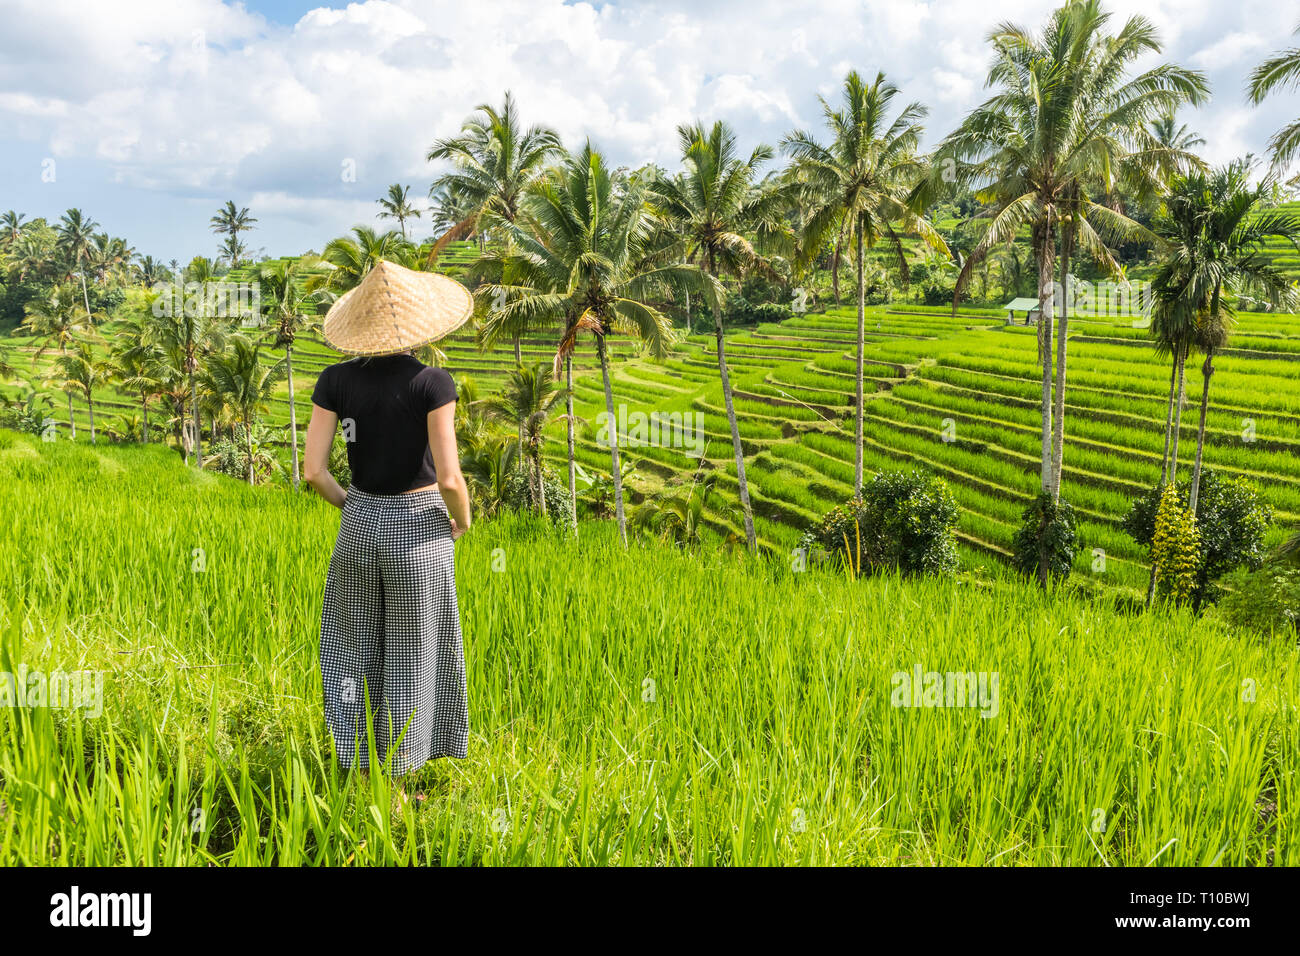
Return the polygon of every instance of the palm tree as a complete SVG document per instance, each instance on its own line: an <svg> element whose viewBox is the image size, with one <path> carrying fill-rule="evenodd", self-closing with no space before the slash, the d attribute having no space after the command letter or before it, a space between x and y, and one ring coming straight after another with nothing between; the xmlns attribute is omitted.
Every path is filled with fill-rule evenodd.
<svg viewBox="0 0 1300 956"><path fill-rule="evenodd" d="M734 517L735 509L722 505L713 505L711 501L720 496L716 487L717 473L712 472L702 477L697 471L686 491L679 489L646 499L635 512L634 523L658 534L665 540L689 550L694 550L702 543L707 513L711 510L727 517Z"/></svg>
<svg viewBox="0 0 1300 956"><path fill-rule="evenodd" d="M88 297L88 288L86 283L85 268L90 255L91 243L98 224L83 215L79 209L73 208L66 211L57 229L58 246L67 260L70 274L79 271L83 290L84 304L87 316L91 313Z"/></svg>
<svg viewBox="0 0 1300 956"><path fill-rule="evenodd" d="M236 412L243 429L247 462L247 480L249 485L254 484L254 442L253 427L259 413L265 410L284 371L284 362L268 366L261 361L260 346L241 333L230 337L230 348L213 355L207 363L205 383L211 391Z"/></svg>
<svg viewBox="0 0 1300 956"><path fill-rule="evenodd" d="M1042 365L1041 479L1044 492L1059 498L1064 431L1065 364L1069 314L1063 311L1057 333L1055 378L1051 345L1056 294L1053 287L1058 233L1066 276L1075 249L1091 255L1113 274L1117 267L1105 241L1147 236L1139 224L1094 198L1109 195L1117 179L1149 189L1162 177L1196 162L1189 154L1158 142L1147 124L1184 104L1201 102L1208 90L1202 74L1164 63L1131 78L1128 71L1134 61L1161 48L1155 31L1146 17L1132 16L1115 35L1104 32L1109 18L1097 0L1073 0L1055 11L1039 36L1016 25L1002 24L988 36L996 52L986 83L997 92L973 111L940 147L940 157L954 160L956 172L978 186L977 198L993 204L991 223L964 266L957 285L960 291L975 264L994 246L1012 241L1027 228L1038 265L1039 354ZM1046 554L1039 578L1047 576Z"/></svg>
<svg viewBox="0 0 1300 956"><path fill-rule="evenodd" d="M249 215L249 209L245 207L241 209L237 208L233 200L229 200L210 219L210 228L214 233L227 236L226 242L221 251L222 256L229 259L232 269L238 264L238 257L244 253L244 247L239 238L239 233L251 230L258 221Z"/></svg>
<svg viewBox="0 0 1300 956"><path fill-rule="evenodd" d="M149 411L150 403L162 394L165 387L164 382L156 375L160 356L160 348L147 340L147 328L142 321L137 320L124 327L110 349L109 371L111 376L123 389L139 396L141 411L141 431L143 443L148 444L150 430Z"/></svg>
<svg viewBox="0 0 1300 956"><path fill-rule="evenodd" d="M73 391L79 391L87 401L92 445L96 443L96 429L93 399L94 390L108 383L110 379L110 365L102 359L97 358L90 344L84 341L77 341L72 349L55 358L55 373L49 383L71 395Z"/></svg>
<svg viewBox="0 0 1300 956"><path fill-rule="evenodd" d="M831 268L836 276L846 248L854 247L857 283L855 493L861 491L863 479L864 365L865 341L865 252L883 241L896 258L904 283L909 277L901 233L917 234L929 247L948 253L944 241L909 200L912 189L926 171L916 153L924 130L919 122L928 112L919 102L906 105L892 121L887 117L898 90L881 72L869 86L855 70L844 81L840 109L821 99L826 125L833 138L829 146L820 144L808 132L796 131L786 136L781 146L793 159L788 173L805 215L799 266L807 267L830 235L835 237Z"/></svg>
<svg viewBox="0 0 1300 956"><path fill-rule="evenodd" d="M166 281L169 277L168 270L161 261L156 260L151 256L146 255L139 258L136 265L138 279L145 287L151 287L161 281Z"/></svg>
<svg viewBox="0 0 1300 956"><path fill-rule="evenodd" d="M80 305L75 298L75 289L68 283L55 286L47 296L34 299L25 306L26 317L22 325L25 330L44 340L33 356L33 364L50 348L57 348L61 356L67 355L68 347L76 343L78 334L92 328L89 313L80 312ZM68 392L68 412L71 438L76 438L76 426L73 411L72 393Z"/></svg>
<svg viewBox="0 0 1300 956"><path fill-rule="evenodd" d="M1250 164L1240 161L1206 174L1198 173L1175 180L1166 206L1175 250L1157 275L1161 295L1155 307L1193 317L1192 338L1205 357L1195 459L1189 495L1189 510L1195 515L1202 470L1203 449L1214 355L1226 345L1235 315L1233 303L1248 292L1266 297L1270 304L1294 307L1300 298L1285 272L1274 266L1265 246L1269 239L1281 238L1300 250L1300 217L1263 209L1272 184L1268 179L1252 187L1249 183ZM1174 464L1178 461L1175 441Z"/></svg>
<svg viewBox="0 0 1300 956"><path fill-rule="evenodd" d="M434 181L433 188L455 198L469 213L436 240L429 254L431 264L447 243L473 234L483 235L488 227L496 223L513 225L517 222L525 194L542 175L549 160L563 151L558 135L550 128L536 125L523 129L512 94L507 90L500 112L488 104L479 104L474 115L465 120L459 136L437 141L427 154L427 161L450 160L454 168ZM518 335L513 340L516 365L522 362L520 341Z"/></svg>
<svg viewBox="0 0 1300 956"><path fill-rule="evenodd" d="M304 271L312 266L312 262L299 259L292 262L279 261L263 267L259 276L265 315L270 324L273 347L284 348L284 360L288 389L291 446L292 478L295 491L300 487L300 470L296 420L295 389L292 360L293 346L298 336L314 330L318 325L316 308L313 300L318 298L304 291Z"/></svg>
<svg viewBox="0 0 1300 956"><path fill-rule="evenodd" d="M0 248L11 249L23 233L25 215L10 209L0 216Z"/></svg>
<svg viewBox="0 0 1300 956"><path fill-rule="evenodd" d="M593 334L601 368L609 430L616 517L622 542L627 541L617 426L612 394L607 343L611 334L627 334L640 340L656 356L662 357L675 339L670 319L654 304L673 289L694 285L716 294L716 282L695 267L673 261L646 199L644 185L632 182L617 190L604 158L588 142L581 151L566 158L561 168L529 192L526 229L518 223L504 223L512 251L496 255L501 281L482 286L477 294L480 301L504 299L500 308L490 309L481 329L486 340L523 330L561 328L557 365L572 355L580 332Z"/></svg>
<svg viewBox="0 0 1300 956"><path fill-rule="evenodd" d="M558 135L549 128L536 125L523 129L512 94L507 90L502 108L498 110L488 104L479 104L474 114L463 123L460 135L436 141L427 154L427 161L449 160L454 168L436 179L433 188L454 191L470 212L436 242L429 258L434 259L446 242L477 233L494 223L516 223L525 193L542 173L548 161L563 150Z"/></svg>
<svg viewBox="0 0 1300 956"><path fill-rule="evenodd" d="M1300 81L1300 48L1292 48L1276 53L1258 66L1249 77L1248 96L1253 105L1258 105L1273 92L1294 89ZM1269 141L1269 148L1273 158L1273 169L1279 169L1290 163L1300 149L1300 118L1281 128ZM1300 24L1292 32L1300 34Z"/></svg>
<svg viewBox="0 0 1300 956"><path fill-rule="evenodd" d="M376 200L383 210L377 215L382 219L394 219L398 220L402 238L406 238L405 220L410 219L418 219L422 212L410 203L408 197L409 187L395 183L389 186L387 197Z"/></svg>
<svg viewBox="0 0 1300 956"><path fill-rule="evenodd" d="M1178 124L1175 111L1170 111L1149 122L1150 133L1161 146L1181 152L1191 152L1195 147L1205 145L1207 141L1201 136L1193 131L1185 124Z"/></svg>
<svg viewBox="0 0 1300 956"><path fill-rule="evenodd" d="M721 120L707 130L702 124L678 127L679 146L685 171L681 177L657 179L650 187L655 204L683 239L685 261L698 264L711 276L731 275L737 277L757 270L772 275L771 263L760 255L745 234L750 231L771 239L788 237L789 231L782 217L781 196L777 190L756 190L760 167L774 156L771 148L760 144L746 159L737 153L735 133ZM717 360L737 471L740 501L747 545L751 552L757 548L744 459L726 359L721 300L714 298L713 307Z"/></svg>
<svg viewBox="0 0 1300 956"><path fill-rule="evenodd" d="M374 265L381 260L391 261L409 268L420 268L417 252L396 230L380 233L370 227L358 226L352 229L352 237L341 237L329 240L321 255L322 264L327 268L322 272L315 272L306 280L305 289L308 294L322 293L337 296L357 286Z"/></svg>
<svg viewBox="0 0 1300 956"><path fill-rule="evenodd" d="M489 419L517 426L521 439L520 451L529 464L532 473L529 477L529 489L540 514L546 516L546 505L542 461L542 448L544 444L544 429L556 403L564 397L566 390L559 386L546 366L540 364L533 367L518 367L512 371L501 392L479 402Z"/></svg>
<svg viewBox="0 0 1300 956"><path fill-rule="evenodd" d="M198 374L204 357L214 354L224 348L229 331L225 322L214 315L206 306L194 308L171 290L166 290L155 300L152 317L146 327L145 341L167 351L175 350L179 354L181 366L189 382L196 466L202 467L201 409L198 390Z"/></svg>

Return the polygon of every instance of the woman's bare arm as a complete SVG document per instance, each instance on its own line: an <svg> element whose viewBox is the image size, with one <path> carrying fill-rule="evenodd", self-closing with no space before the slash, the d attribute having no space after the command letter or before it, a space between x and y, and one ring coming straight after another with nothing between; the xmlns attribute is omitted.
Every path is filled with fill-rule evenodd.
<svg viewBox="0 0 1300 956"><path fill-rule="evenodd" d="M336 507L342 508L347 493L328 470L329 459L338 422L337 414L314 404L312 414L308 427L304 459L304 478L319 494Z"/></svg>
<svg viewBox="0 0 1300 956"><path fill-rule="evenodd" d="M427 414L428 440L436 471L438 488L447 506L452 522L453 538L457 538L469 528L471 523L470 502L467 486L460 467L454 421L456 402L445 403Z"/></svg>

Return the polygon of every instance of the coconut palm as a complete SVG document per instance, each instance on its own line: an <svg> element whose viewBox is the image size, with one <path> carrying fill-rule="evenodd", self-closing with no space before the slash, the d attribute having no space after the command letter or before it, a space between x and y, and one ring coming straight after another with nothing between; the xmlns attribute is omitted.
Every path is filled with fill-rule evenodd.
<svg viewBox="0 0 1300 956"><path fill-rule="evenodd" d="M703 531L707 524L707 516L710 512L735 520L735 509L715 501L722 496L716 487L717 473L712 471L706 475L695 474L688 488L670 491L648 498L634 512L634 524L658 535L664 540L689 550L697 549L703 543Z"/></svg>
<svg viewBox="0 0 1300 956"><path fill-rule="evenodd" d="M21 327L43 340L33 356L34 363L50 348L57 349L61 356L66 355L69 347L77 342L77 336L89 330L93 327L88 313L81 311L81 304L76 300L74 287L66 282L53 287L49 294L30 301L25 308L26 317ZM76 438L76 424L73 409L72 393L68 391L68 412L71 438Z"/></svg>
<svg viewBox="0 0 1300 956"><path fill-rule="evenodd" d="M143 443L148 443L150 430L149 411L151 402L160 397L166 384L156 375L161 352L158 346L148 341L145 323L138 319L124 326L110 349L109 369L111 378L125 391L133 393L139 398L141 411L141 430Z"/></svg>
<svg viewBox="0 0 1300 956"><path fill-rule="evenodd" d="M773 274L771 263L758 252L745 233L758 234L769 241L789 239L789 229L783 218L782 197L777 189L756 189L760 167L774 156L771 148L760 144L747 158L738 153L735 133L721 120L708 129L701 124L677 128L684 173L677 178L656 178L649 187L656 206L682 239L684 260L697 264L715 278L725 274L737 277L756 272ZM744 453L738 427L726 357L720 298L713 301L716 351L725 409L731 433L747 547L753 552L757 547L745 468Z"/></svg>
<svg viewBox="0 0 1300 956"><path fill-rule="evenodd" d="M268 365L263 362L260 353L261 346L241 333L230 336L229 348L215 354L208 360L204 377L206 386L235 412L242 427L247 459L247 481L251 486L254 482L254 425L259 414L265 410L284 372L284 361Z"/></svg>
<svg viewBox="0 0 1300 956"><path fill-rule="evenodd" d="M1300 251L1300 216L1264 209L1271 186L1269 179L1253 186L1249 182L1250 165L1239 161L1208 174L1197 173L1174 181L1166 207L1170 238L1176 243L1173 253L1159 271L1156 308L1166 312L1175 311L1192 321L1191 336L1197 349L1205 356L1195 458L1189 495L1189 508L1194 514L1198 498L1209 397L1215 354L1226 345L1235 315L1234 302L1248 294L1262 297L1275 306L1295 307L1300 297L1286 274L1274 265L1265 245L1271 239L1284 239ZM1175 439L1170 481L1177 463L1177 444Z"/></svg>
<svg viewBox="0 0 1300 956"><path fill-rule="evenodd" d="M75 272L80 272L85 310L87 315L91 313L85 272L97 223L82 214L79 209L73 208L66 211L57 228L58 248L63 254L68 266L68 278Z"/></svg>
<svg viewBox="0 0 1300 956"><path fill-rule="evenodd" d="M1178 123L1175 112L1169 111L1150 122L1149 128L1156 141L1163 147L1183 152L1191 152L1195 147L1205 145L1207 141L1201 136L1193 131L1185 124Z"/></svg>
<svg viewBox="0 0 1300 956"><path fill-rule="evenodd" d="M89 343L84 341L77 341L72 348L55 358L53 374L47 383L68 393L79 392L85 398L88 408L91 443L96 444L96 429L93 391L109 383L111 376L111 366L103 359L98 357Z"/></svg>
<svg viewBox="0 0 1300 956"><path fill-rule="evenodd" d="M390 185L387 196L376 201L380 205L382 210L377 216L382 219L396 219L399 223L400 232L404 240L407 235L405 227L406 220L419 218L422 212L411 204L408 197L409 187L395 183Z"/></svg>
<svg viewBox="0 0 1300 956"><path fill-rule="evenodd" d="M22 234L25 225L24 220L26 216L11 209L0 215L0 249L11 250Z"/></svg>
<svg viewBox="0 0 1300 956"><path fill-rule="evenodd" d="M458 136L436 141L427 154L427 161L451 161L454 168L434 181L434 188L454 192L469 210L469 214L445 233L434 246L430 258L435 258L446 242L480 232L495 222L516 223L524 195L543 172L549 160L562 151L558 135L550 128L534 125L524 130L512 94L507 90L501 110L484 103L476 107L476 113L465 121Z"/></svg>
<svg viewBox="0 0 1300 956"><path fill-rule="evenodd" d="M1270 57L1252 71L1248 84L1248 96L1253 105L1258 105L1274 92L1294 89L1300 82L1300 48L1294 47L1279 52ZM1300 150L1300 118L1285 126L1271 137L1268 145L1272 155L1274 168L1279 169L1289 164ZM1300 34L1300 24L1292 32Z"/></svg>
<svg viewBox="0 0 1300 956"><path fill-rule="evenodd" d="M226 321L218 317L204 304L196 306L169 288L153 298L152 314L146 324L145 341L162 349L179 353L183 369L189 384L193 431L192 437L196 465L201 467L202 459L201 409L198 388L199 372L205 358L224 348L229 332Z"/></svg>
<svg viewBox="0 0 1300 956"><path fill-rule="evenodd" d="M237 207L233 200L229 200L210 219L210 230L227 238L221 250L221 257L229 259L231 268L238 265L239 258L244 254L245 248L239 238L240 233L253 229L258 220L250 215L247 206L241 209Z"/></svg>
<svg viewBox="0 0 1300 956"><path fill-rule="evenodd" d="M283 349L289 401L292 482L296 491L300 486L300 468L297 435L295 395L295 383L293 371L293 347L298 336L315 330L319 325L316 303L320 297L305 291L305 273L315 265L311 260L298 259L291 262L279 261L264 266L259 273L262 306L274 347Z"/></svg>
<svg viewBox="0 0 1300 956"><path fill-rule="evenodd" d="M1097 199L1111 194L1118 180L1149 190L1160 178L1196 162L1188 153L1159 143L1148 124L1187 103L1200 103L1208 90L1201 73L1164 63L1133 77L1128 74L1134 61L1161 49L1156 33L1146 17L1132 16L1115 35L1105 32L1109 18L1096 0L1075 0L1054 11L1040 35L1009 23L998 26L988 37L996 52L986 83L996 90L940 145L940 169L950 159L953 173L977 186L977 198L992 205L991 223L962 269L957 286L959 293L975 264L994 246L1010 242L1027 228L1038 267L1039 353L1042 364L1041 480L1044 491L1058 497L1064 434L1065 364L1069 313L1063 314L1057 330L1055 378L1053 374L1052 339L1055 299L1054 281L1057 237L1061 239L1065 268L1076 250L1093 256L1111 273L1117 268L1106 242L1146 236L1139 224Z"/></svg>
<svg viewBox="0 0 1300 956"><path fill-rule="evenodd" d="M520 451L530 467L529 488L540 514L546 515L546 505L542 461L542 448L544 444L544 429L556 405L564 396L566 390L560 387L544 364L531 367L520 366L513 370L500 392L479 402L488 419L516 426L521 437Z"/></svg>
<svg viewBox="0 0 1300 956"><path fill-rule="evenodd" d="M798 264L807 268L830 235L836 237L830 270L835 277L847 248L854 248L857 284L857 311L855 467L854 492L862 490L863 456L865 317L865 252L883 242L896 259L905 284L909 275L901 234L917 234L929 247L948 253L943 239L908 199L926 169L916 154L923 131L920 121L928 112L919 102L906 105L892 120L888 117L899 90L880 73L870 85L854 70L845 77L839 109L821 99L826 126L833 139L828 146L820 143L808 132L797 131L785 136L781 147L793 159L788 176L806 215Z"/></svg>
<svg viewBox="0 0 1300 956"><path fill-rule="evenodd" d="M351 237L346 236L333 239L327 243L321 255L321 264L325 266L324 271L315 272L306 279L305 290L308 294L324 293L322 299L340 295L358 285L376 263L382 260L390 261L408 268L420 268L418 251L396 231L380 233L366 225L353 228Z"/></svg>
<svg viewBox="0 0 1300 956"><path fill-rule="evenodd" d="M563 151L558 134L546 127L536 125L523 129L512 94L507 90L501 110L484 103L476 107L476 113L465 121L458 136L437 141L427 154L427 161L450 161L454 168L434 181L431 192L438 190L456 199L468 211L464 218L447 229L435 242L430 250L429 261L434 262L447 243L474 234L482 235L494 223L513 225L518 221L525 193L543 174L549 161ZM513 341L516 365L522 362L520 342L517 335Z"/></svg>
<svg viewBox="0 0 1300 956"><path fill-rule="evenodd" d="M676 261L646 200L644 184L628 182L618 189L603 157L589 144L566 159L561 168L529 192L526 229L519 223L504 223L512 251L497 253L484 268L497 268L500 278L481 287L476 294L480 302L493 302L481 326L486 340L526 330L561 329L555 369L573 353L579 334L590 333L595 339L602 374L614 486L615 513L622 542L627 541L618 435L609 368L608 338L620 333L636 338L656 356L663 356L675 339L670 319L655 305L674 289L692 287L717 295L717 282L697 268Z"/></svg>

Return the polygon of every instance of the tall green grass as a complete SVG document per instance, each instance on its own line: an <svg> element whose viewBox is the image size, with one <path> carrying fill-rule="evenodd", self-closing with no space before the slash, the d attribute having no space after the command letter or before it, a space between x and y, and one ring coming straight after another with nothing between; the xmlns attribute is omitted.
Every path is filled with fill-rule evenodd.
<svg viewBox="0 0 1300 956"><path fill-rule="evenodd" d="M0 708L0 863L270 864L485 863L698 864L1297 864L1300 670L1294 643L1257 641L1181 613L1129 616L1069 595L1048 596L1014 582L847 580L834 572L635 544L625 553L607 525L584 524L576 543L522 518L480 523L456 546L473 735L467 761L434 763L405 781L412 802L395 806L383 776L364 781L336 769L322 722L316 645L321 586L339 515L316 498L186 471L164 450L45 444L0 433L0 576L0 669L104 671L104 712ZM891 707L892 675L913 670L997 672L999 710Z"/></svg>

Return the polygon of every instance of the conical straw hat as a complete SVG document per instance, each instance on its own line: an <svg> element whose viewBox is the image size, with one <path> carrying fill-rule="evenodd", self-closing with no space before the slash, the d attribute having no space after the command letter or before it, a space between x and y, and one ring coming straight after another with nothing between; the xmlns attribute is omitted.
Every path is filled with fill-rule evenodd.
<svg viewBox="0 0 1300 956"><path fill-rule="evenodd" d="M463 325L473 312L473 299L469 291L456 280L437 273L418 272L381 259L357 286L339 298L329 310L323 324L324 339L338 352L355 355L385 355L411 350L441 339Z"/></svg>

